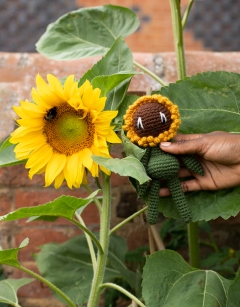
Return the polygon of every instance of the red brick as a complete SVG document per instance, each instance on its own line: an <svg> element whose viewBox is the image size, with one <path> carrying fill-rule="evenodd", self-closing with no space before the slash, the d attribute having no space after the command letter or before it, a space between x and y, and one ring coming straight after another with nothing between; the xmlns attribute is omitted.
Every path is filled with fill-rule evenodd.
<svg viewBox="0 0 240 307"><path fill-rule="evenodd" d="M13 194L14 192L10 190L0 190L0 216L4 215L12 211L12 203L14 195Z"/></svg>
<svg viewBox="0 0 240 307"><path fill-rule="evenodd" d="M76 226L68 227L43 227L39 228L35 227L27 227L19 227L19 233L15 235L15 246L19 246L24 239L28 237L29 239L29 244L21 250L19 252L19 261L29 261L33 260L32 254L37 252L39 247L44 244L49 243L60 243L64 242L70 238L83 232Z"/></svg>

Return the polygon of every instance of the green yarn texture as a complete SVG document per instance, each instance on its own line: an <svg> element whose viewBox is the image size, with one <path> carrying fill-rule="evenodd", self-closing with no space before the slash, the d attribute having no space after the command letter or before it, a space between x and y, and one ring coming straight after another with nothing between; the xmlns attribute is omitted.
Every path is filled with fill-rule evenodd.
<svg viewBox="0 0 240 307"><path fill-rule="evenodd" d="M160 185L160 180L166 180L168 186L171 192L171 195L177 207L180 216L185 223L189 223L191 220L191 213L189 208L178 177L178 172L180 168L180 164L177 156L173 155L167 153L162 151L158 146L151 148L147 148L146 152L142 158L141 161L146 170L147 173L152 179L151 183L145 183L141 185L137 182L136 185L137 192L140 198L147 199L148 209L148 214L147 218L150 225L157 224L158 214L158 207L160 199L159 195ZM179 155L182 161L188 169L203 176L204 172L201 164L194 156L190 155Z"/></svg>

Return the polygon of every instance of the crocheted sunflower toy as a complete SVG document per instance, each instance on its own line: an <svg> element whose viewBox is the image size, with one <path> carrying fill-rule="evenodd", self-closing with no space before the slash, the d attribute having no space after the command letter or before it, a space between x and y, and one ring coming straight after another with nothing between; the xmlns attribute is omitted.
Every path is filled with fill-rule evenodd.
<svg viewBox="0 0 240 307"><path fill-rule="evenodd" d="M160 182L165 181L171 192L171 195L176 205L181 218L187 223L191 221L191 213L184 194L182 190L178 176L178 171L180 168L179 158L184 165L190 170L203 176L204 172L200 163L193 155L178 155L178 158L171 154L162 151L159 146L159 142L170 141L176 134L180 124L180 116L177 105L174 104L166 97L156 94L151 96L143 96L136 100L128 109L124 117L125 123L123 129L127 131L127 136L131 141L140 147L146 149L141 161L148 175L152 180L150 184L147 182L141 185L136 180L134 184L139 197L147 201L148 207L148 214L147 219L150 224L156 224L158 216L159 196Z"/></svg>

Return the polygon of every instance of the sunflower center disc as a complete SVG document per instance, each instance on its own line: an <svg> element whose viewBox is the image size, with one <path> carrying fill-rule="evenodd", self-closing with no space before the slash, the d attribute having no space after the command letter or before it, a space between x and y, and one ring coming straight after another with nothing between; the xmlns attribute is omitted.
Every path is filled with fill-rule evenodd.
<svg viewBox="0 0 240 307"><path fill-rule="evenodd" d="M82 119L82 110L76 110L69 105L65 103L57 107L56 114L54 118L50 120L46 120L44 128L44 134L46 135L48 143L51 145L54 150L58 152L67 156L71 155L84 149L92 146L94 137L94 126L91 122L91 117L88 115Z"/></svg>

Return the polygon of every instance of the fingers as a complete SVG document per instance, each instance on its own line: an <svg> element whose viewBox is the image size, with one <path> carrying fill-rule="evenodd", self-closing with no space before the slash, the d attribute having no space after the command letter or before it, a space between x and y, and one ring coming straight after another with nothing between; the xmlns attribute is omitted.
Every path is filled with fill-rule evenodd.
<svg viewBox="0 0 240 307"><path fill-rule="evenodd" d="M181 182L181 186L184 193L186 192L197 191L202 190L202 188L199 181L196 179L192 179L190 180L189 180ZM165 187L160 189L159 194L160 197L163 197L171 195L170 189Z"/></svg>
<svg viewBox="0 0 240 307"><path fill-rule="evenodd" d="M168 152L172 154L194 154L198 153L199 149L199 146L198 141L197 143L195 139L194 140L190 140L186 141L184 140L177 142L171 143L173 142L164 142L160 143L160 147L163 151Z"/></svg>

